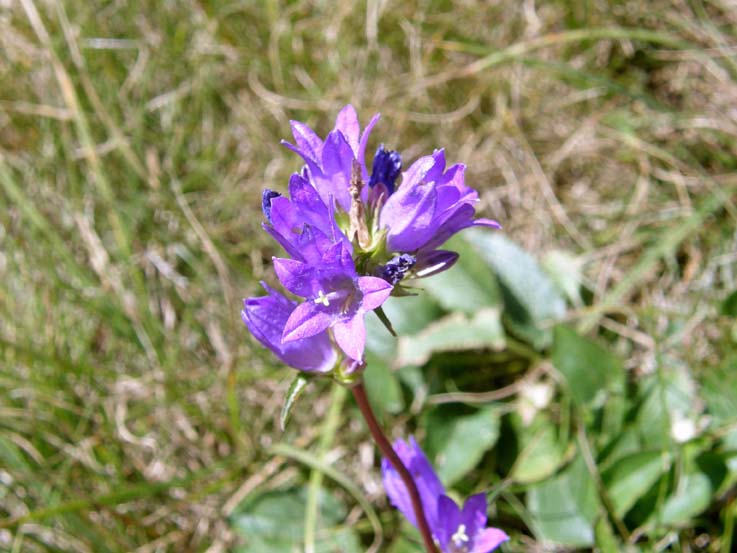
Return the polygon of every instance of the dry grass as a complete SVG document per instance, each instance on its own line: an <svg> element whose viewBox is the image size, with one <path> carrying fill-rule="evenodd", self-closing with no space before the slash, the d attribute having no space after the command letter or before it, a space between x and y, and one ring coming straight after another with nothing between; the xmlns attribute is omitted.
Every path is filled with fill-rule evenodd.
<svg viewBox="0 0 737 553"><path fill-rule="evenodd" d="M0 506L0 549L31 551L224 551L233 539L224 518L233 501L253 489L304 477L303 472L265 449L279 440L309 448L318 437L326 387L314 386L285 436L275 426L289 373L256 346L238 320L239 298L256 293L258 279L272 279L267 262L277 249L260 232L259 198L263 186L280 188L300 163L277 143L288 134L288 119L306 120L324 134L339 106L352 101L364 120L378 110L385 116L374 135L411 159L438 146L468 165L467 179L482 191L482 212L503 222L506 233L536 253L563 248L582 260L591 305L572 314L575 323L616 335L633 371L648 372L658 355L674 356L699 371L735 349L714 304L737 285L737 172L737 67L734 60L737 13L729 2L477 2L307 2L92 3L25 0L0 4L0 197L6 206L0 213ZM329 449L329 460L359 480L372 501L383 501L362 427L354 421Z"/></svg>

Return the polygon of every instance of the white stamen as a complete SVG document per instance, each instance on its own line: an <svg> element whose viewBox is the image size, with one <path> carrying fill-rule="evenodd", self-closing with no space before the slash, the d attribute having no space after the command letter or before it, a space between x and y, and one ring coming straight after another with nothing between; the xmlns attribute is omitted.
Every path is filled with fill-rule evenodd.
<svg viewBox="0 0 737 553"><path fill-rule="evenodd" d="M317 298L313 299L316 304L321 304L327 307L328 306L330 305L329 300L329 296L324 294L324 293L321 289L318 293L318 294Z"/></svg>
<svg viewBox="0 0 737 553"><path fill-rule="evenodd" d="M452 541L459 545L464 542L468 542L470 538L466 533L466 528L464 524L460 524L457 530L451 538Z"/></svg>

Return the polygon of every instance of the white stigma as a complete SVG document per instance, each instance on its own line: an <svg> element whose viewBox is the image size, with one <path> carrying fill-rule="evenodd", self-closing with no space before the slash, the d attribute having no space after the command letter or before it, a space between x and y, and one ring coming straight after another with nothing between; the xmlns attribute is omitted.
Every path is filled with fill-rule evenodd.
<svg viewBox="0 0 737 553"><path fill-rule="evenodd" d="M321 289L318 293L317 299L316 297L313 301L317 304L321 304L327 307L328 306L330 305L329 298Z"/></svg>
<svg viewBox="0 0 737 553"><path fill-rule="evenodd" d="M466 533L466 527L464 524L460 524L457 530L450 539L457 545L468 542L470 538Z"/></svg>

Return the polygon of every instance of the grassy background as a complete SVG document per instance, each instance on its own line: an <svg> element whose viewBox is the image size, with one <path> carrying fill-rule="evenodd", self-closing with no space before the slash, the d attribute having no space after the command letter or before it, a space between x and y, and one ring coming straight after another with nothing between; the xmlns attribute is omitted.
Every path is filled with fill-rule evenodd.
<svg viewBox="0 0 737 553"><path fill-rule="evenodd" d="M0 503L0 548L15 551L225 551L239 540L226 518L250 492L308 478L306 466L268 449L278 442L327 455L380 510L390 538L398 521L386 508L367 434L346 402L340 435L317 444L330 418L328 385L309 388L285 435L275 423L292 373L260 349L239 321L240 298L257 293L259 279L273 279L268 262L278 249L260 232L262 187L282 188L300 162L277 143L289 133L288 119L305 120L324 135L341 105L352 101L364 121L377 110L384 115L374 138L402 150L406 161L442 145L450 160L468 163L467 181L481 191L480 213L502 221L506 234L535 254L564 249L582 266L584 302L568 311L568 323L604 338L625 357L630 382L652 372L663 355L689 367L696 380L736 352L734 319L719 313L719 302L737 287L737 149L737 66L735 60L737 13L728 2L443 1L291 2L69 2L24 0L0 2ZM675 530L676 539L647 547L718 551L728 545L719 530L735 513L729 494L714 498L713 521L704 534ZM511 551L543 548L520 517ZM388 418L401 436L406 419Z"/></svg>

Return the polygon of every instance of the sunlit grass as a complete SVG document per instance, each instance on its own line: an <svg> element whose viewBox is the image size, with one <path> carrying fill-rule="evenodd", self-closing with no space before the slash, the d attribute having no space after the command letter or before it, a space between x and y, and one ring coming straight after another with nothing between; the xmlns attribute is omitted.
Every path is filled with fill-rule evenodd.
<svg viewBox="0 0 737 553"><path fill-rule="evenodd" d="M728 6L658 2L593 7L589 2L379 2L307 2L95 3L22 0L0 6L0 241L0 549L90 551L219 550L237 542L226 518L250 492L301 482L338 489L350 506L360 503L333 478L310 477L310 464L289 460L274 444L288 442L346 475L380 512L388 540L397 534L397 521L387 509L364 428L352 421L330 442L321 436L329 396L327 384L309 388L285 434L278 431L278 415L291 372L259 349L239 322L240 298L258 293L258 279L273 279L267 264L277 250L261 231L260 194L264 186L283 190L300 162L277 142L288 135L290 118L304 120L324 134L340 106L352 101L364 121L377 110L384 115L375 134L409 159L444 146L449 160L467 162L469 183L481 190L481 213L502 221L506 234L536 254L562 248L582 261L586 304L569 311L570 323L607 341L624 359L632 380L651 374L664 356L686 366L696 380L735 353L733 319L717 316L718 302L737 286L735 67L733 56L737 18ZM728 494L717 498L696 529L673 533L683 551L706 533L712 551L727 551L731 539L717 534L720 516L735 519ZM534 531L516 511L521 489L500 498L507 521L515 519L515 550L530 550ZM386 417L397 429L413 422L408 416ZM366 547L374 534L359 516ZM511 371L498 384L509 385L518 373Z"/></svg>

